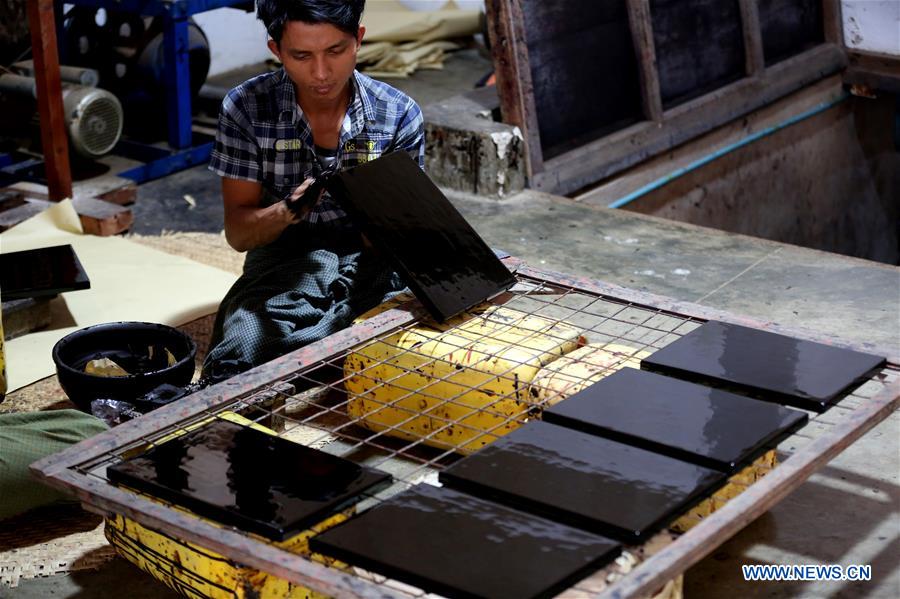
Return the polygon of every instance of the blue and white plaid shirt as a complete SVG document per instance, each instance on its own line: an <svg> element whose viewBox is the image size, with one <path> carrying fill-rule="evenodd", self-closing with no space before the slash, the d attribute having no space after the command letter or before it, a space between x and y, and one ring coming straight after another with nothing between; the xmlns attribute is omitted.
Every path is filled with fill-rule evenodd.
<svg viewBox="0 0 900 599"><path fill-rule="evenodd" d="M223 99L215 143L208 168L222 177L261 182L264 190L262 205L269 205L288 197L306 178L318 175L322 168L315 154L312 132L296 100L294 87L284 69L252 78L232 90ZM424 120L419 106L405 94L386 84L355 71L351 80L352 99L341 127L337 158L338 169L349 168L397 150L407 151L424 169ZM346 212L326 193L305 218L308 224L326 223L339 226L349 224Z"/></svg>

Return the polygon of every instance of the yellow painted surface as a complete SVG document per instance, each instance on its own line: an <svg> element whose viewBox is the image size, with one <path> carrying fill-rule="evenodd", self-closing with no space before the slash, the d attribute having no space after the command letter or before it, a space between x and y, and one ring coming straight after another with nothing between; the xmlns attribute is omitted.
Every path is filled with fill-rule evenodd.
<svg viewBox="0 0 900 599"><path fill-rule="evenodd" d="M532 394L536 402L547 408L593 384L623 367L640 368L640 361L650 353L619 344L588 344L554 361L541 369L532 382Z"/></svg>
<svg viewBox="0 0 900 599"><path fill-rule="evenodd" d="M420 324L360 347L348 355L344 363L345 385L349 398L347 413L361 425L373 431L387 431L390 435L464 453L471 453L521 425L533 405L529 385L543 366L576 349L583 343L580 330L570 325L500 306L486 304L440 325Z"/></svg>
<svg viewBox="0 0 900 599"><path fill-rule="evenodd" d="M698 524L705 518L724 506L730 500L741 494L744 490L766 474L777 465L777 457L775 449L767 452L751 464L732 476L727 483L710 497L704 500L673 523L670 528L677 532L685 532Z"/></svg>

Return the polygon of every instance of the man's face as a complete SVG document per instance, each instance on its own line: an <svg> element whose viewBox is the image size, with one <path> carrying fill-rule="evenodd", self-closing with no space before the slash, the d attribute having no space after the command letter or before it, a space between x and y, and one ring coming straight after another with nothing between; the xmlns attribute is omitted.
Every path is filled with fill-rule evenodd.
<svg viewBox="0 0 900 599"><path fill-rule="evenodd" d="M355 67L357 52L366 28L360 27L356 37L330 24L309 24L298 21L287 21L280 44L276 44L273 40L269 40L269 48L283 64L286 72L295 85L301 98L319 102L335 101L339 99Z"/></svg>

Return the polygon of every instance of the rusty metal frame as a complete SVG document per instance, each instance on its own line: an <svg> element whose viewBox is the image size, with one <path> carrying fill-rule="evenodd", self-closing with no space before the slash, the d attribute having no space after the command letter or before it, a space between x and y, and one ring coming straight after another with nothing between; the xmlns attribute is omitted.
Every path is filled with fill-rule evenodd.
<svg viewBox="0 0 900 599"><path fill-rule="evenodd" d="M662 106L648 0L626 0L630 27L638 66L644 121L612 133L546 160L541 147L521 0L486 0L491 46L503 121L519 127L525 140L528 186L542 191L560 194L571 193L740 117L843 69L847 64L847 57L841 45L839 0L822 0L825 43L769 67L765 67L757 6L755 0L739 0L746 53L745 78L668 110Z"/></svg>
<svg viewBox="0 0 900 599"><path fill-rule="evenodd" d="M95 461L112 452L123 452L155 441L187 420L252 406L290 386L287 381L327 361L329 357L424 318L427 314L415 300L389 310L330 337L251 370L244 375L208 388L158 410L150 417L133 420L32 465L32 472L50 485L76 495L90 509L104 515L121 514L151 528L165 532L223 554L240 557L240 562L318 591L341 597L411 596L403 590L390 588L328 567L251 538L242 533L213 524L113 486L74 467ZM647 593L687 569L787 495L814 472L900 406L900 378L812 442L798 450L758 482L604 592L604 597L630 597ZM809 331L790 329L766 322L588 279L533 268L512 257L504 260L522 281L538 282L685 319L727 321L839 346L888 356L890 370L900 369L899 357L868 343L851 343Z"/></svg>

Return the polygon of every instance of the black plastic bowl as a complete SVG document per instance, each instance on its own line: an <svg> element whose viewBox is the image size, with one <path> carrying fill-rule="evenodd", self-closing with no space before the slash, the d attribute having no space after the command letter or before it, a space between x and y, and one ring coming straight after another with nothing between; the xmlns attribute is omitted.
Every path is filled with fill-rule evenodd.
<svg viewBox="0 0 900 599"><path fill-rule="evenodd" d="M90 326L69 334L56 343L52 351L52 357L56 366L59 382L71 401L83 411L90 412L90 403L95 399L113 399L125 401L133 401L162 384L181 386L188 385L194 373L196 346L191 337L167 325L139 322L114 322ZM173 365L155 370L133 373L127 376L107 377L84 373L84 363L103 352L128 350L126 348L144 345L163 346L171 352L176 361Z"/></svg>

